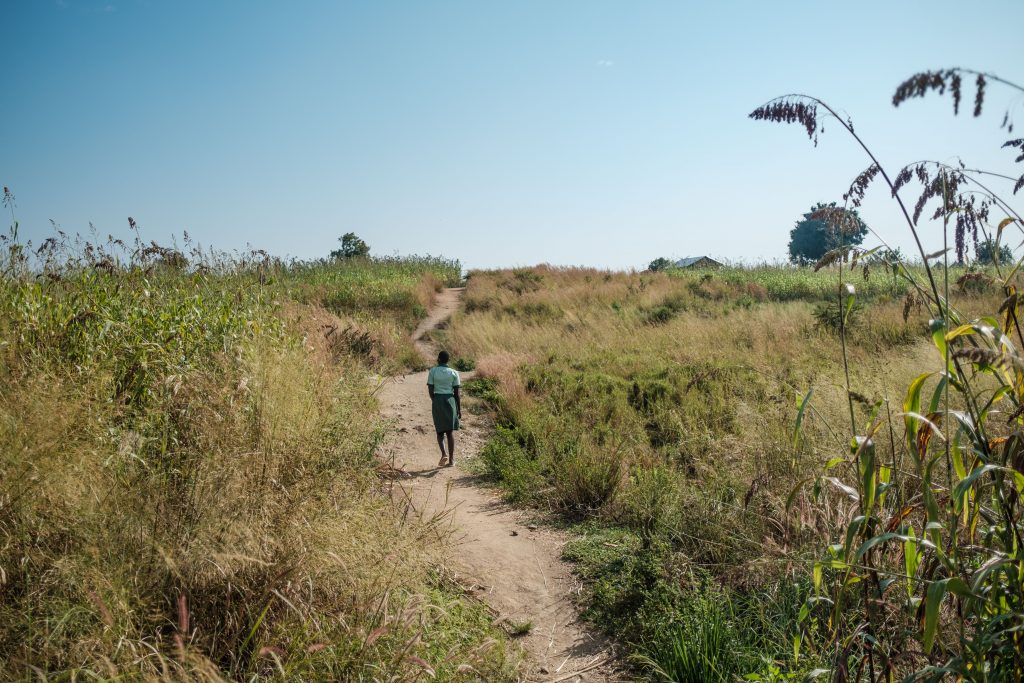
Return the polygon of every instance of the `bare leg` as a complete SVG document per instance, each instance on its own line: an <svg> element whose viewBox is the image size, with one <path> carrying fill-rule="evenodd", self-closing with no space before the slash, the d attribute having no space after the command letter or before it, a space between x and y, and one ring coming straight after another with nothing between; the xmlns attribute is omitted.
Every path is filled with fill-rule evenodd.
<svg viewBox="0 0 1024 683"><path fill-rule="evenodd" d="M445 465L447 461L447 458L444 447L444 438L445 434L442 432L437 432L437 440L441 453L441 458L439 462L439 466Z"/></svg>
<svg viewBox="0 0 1024 683"><path fill-rule="evenodd" d="M454 463L454 435L453 431L449 431L445 433L447 437L449 460L447 465L452 466Z"/></svg>

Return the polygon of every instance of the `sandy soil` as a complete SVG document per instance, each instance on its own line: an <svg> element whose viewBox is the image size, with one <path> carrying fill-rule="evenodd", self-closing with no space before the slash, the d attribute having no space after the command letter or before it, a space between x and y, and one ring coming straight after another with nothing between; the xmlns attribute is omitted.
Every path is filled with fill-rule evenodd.
<svg viewBox="0 0 1024 683"><path fill-rule="evenodd" d="M516 639L528 654L523 681L627 681L615 670L610 644L579 621L572 597L581 588L560 556L565 539L558 531L531 523L527 514L501 503L500 495L461 468L469 460L476 457L494 427L486 415L473 415L464 410L462 430L456 433L456 466L451 468L436 466L440 456L432 424L425 371L389 379L378 393L383 416L397 422L397 435L383 448L382 459L404 473L397 478L399 489L394 495L407 496L416 510L427 518L442 514L456 541L454 570L459 581L491 607L499 619L507 619L509 623L532 622L531 632ZM459 306L463 289L448 289L440 294L429 316L413 334L417 349L431 362L436 358L436 349L424 335L444 323ZM465 381L473 373L460 373Z"/></svg>

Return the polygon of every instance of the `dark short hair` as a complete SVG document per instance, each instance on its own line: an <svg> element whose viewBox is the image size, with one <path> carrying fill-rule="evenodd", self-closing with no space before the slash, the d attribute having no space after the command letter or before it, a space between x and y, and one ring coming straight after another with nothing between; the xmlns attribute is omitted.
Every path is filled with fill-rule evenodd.
<svg viewBox="0 0 1024 683"><path fill-rule="evenodd" d="M438 355L438 364L446 364L450 359L450 354L446 351L442 350Z"/></svg>

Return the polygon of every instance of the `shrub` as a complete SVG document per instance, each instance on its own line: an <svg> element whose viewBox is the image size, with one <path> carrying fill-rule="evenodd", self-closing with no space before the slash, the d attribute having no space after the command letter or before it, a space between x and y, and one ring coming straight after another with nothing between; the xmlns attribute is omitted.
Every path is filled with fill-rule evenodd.
<svg viewBox="0 0 1024 683"><path fill-rule="evenodd" d="M463 382L463 387L466 392L487 402L496 405L500 401L501 397L498 391L498 381L492 378L476 377Z"/></svg>
<svg viewBox="0 0 1024 683"><path fill-rule="evenodd" d="M513 502L524 502L535 500L544 487L544 481L537 458L524 446L522 434L518 429L505 427L499 425L494 436L488 441L481 452L481 459L485 463L487 474L501 482L507 493L508 499Z"/></svg>
<svg viewBox="0 0 1024 683"><path fill-rule="evenodd" d="M813 316L818 327L830 333L838 335L843 325L849 330L857 326L864 311L864 306L856 300L848 309L845 301L842 305L834 300L828 303L820 304L814 309Z"/></svg>
<svg viewBox="0 0 1024 683"><path fill-rule="evenodd" d="M650 537L656 534L665 534L667 530L676 528L678 517L681 513L680 506L679 485L676 472L666 467L658 466L650 468L639 467L633 472L629 484L618 498L617 519L625 525L638 531L645 537Z"/></svg>
<svg viewBox="0 0 1024 683"><path fill-rule="evenodd" d="M687 309L687 303L682 295L675 293L664 298L660 303L653 307L643 311L643 318L648 324L655 325L665 324L682 312Z"/></svg>
<svg viewBox="0 0 1024 683"><path fill-rule="evenodd" d="M502 310L506 314L514 318L521 320L528 325L542 325L553 321L563 317L563 313L555 306L546 302L522 302L504 306Z"/></svg>
<svg viewBox="0 0 1024 683"><path fill-rule="evenodd" d="M645 545L636 534L617 529L585 528L582 536L565 545L562 557L574 563L586 589L584 596L584 616L607 632L613 633L628 642L638 642L650 637L671 622L672 604L681 596L668 579L665 570L667 547L662 544Z"/></svg>
<svg viewBox="0 0 1024 683"><path fill-rule="evenodd" d="M532 270L515 270L511 277L501 283L501 287L509 290L518 295L536 291L540 288L543 278L540 274Z"/></svg>
<svg viewBox="0 0 1024 683"><path fill-rule="evenodd" d="M667 323L675 317L678 312L669 307L664 305L660 305L648 310L645 314L644 318L646 323L653 325L659 325Z"/></svg>
<svg viewBox="0 0 1024 683"><path fill-rule="evenodd" d="M581 517L599 510L613 499L620 486L622 478L622 461L619 453L606 448L588 446L576 440L566 440L553 456L551 480L557 494L553 503L570 514Z"/></svg>
<svg viewBox="0 0 1024 683"><path fill-rule="evenodd" d="M674 262L666 257L658 257L650 262L648 266L648 271L657 272L670 269L674 266Z"/></svg>

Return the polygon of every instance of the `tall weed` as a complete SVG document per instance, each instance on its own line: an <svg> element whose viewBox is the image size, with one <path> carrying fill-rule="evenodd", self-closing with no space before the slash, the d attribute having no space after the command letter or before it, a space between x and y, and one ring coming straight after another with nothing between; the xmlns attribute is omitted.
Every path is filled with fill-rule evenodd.
<svg viewBox="0 0 1024 683"><path fill-rule="evenodd" d="M794 642L795 653L807 645L825 654L833 680L923 680L1018 681L1024 676L1024 606L1021 496L1024 492L1021 352L1014 340L1024 339L1018 319L1020 303L1018 273L1024 259L992 273L959 278L961 294L986 289L961 286L973 282L998 282L1002 298L973 317L951 301L950 252L963 262L973 241L997 219L995 248L1005 229L1022 229L1022 219L1008 200L989 189L989 173L934 162L915 162L890 176L849 121L821 99L801 95L780 97L753 111L751 118L801 124L813 137L820 115L833 116L869 157L872 164L855 179L844 198L857 207L871 184L880 181L901 212L923 262L923 272L898 271L930 313L928 329L934 351L899 395L896 414L884 401L864 401L871 406L867 419L859 420L853 407L858 385L851 372L845 330L840 329L849 409L849 445L800 484L814 482L813 496L805 500L826 523L825 533L831 541L812 565L815 594L806 601L797 618L803 629ZM952 93L957 111L965 74L976 80L975 116L981 112L989 79L1024 93L1024 88L992 75L957 68L917 74L898 87L893 104L934 91ZM927 206L937 204L930 216L941 224L943 269L931 266L923 245L921 219ZM912 213L899 191L915 181L921 187ZM1003 146L1020 147L1021 140L1010 140ZM843 509L838 517L824 510ZM799 484L789 499L799 496Z"/></svg>

